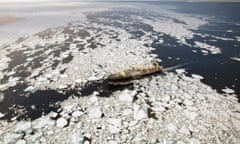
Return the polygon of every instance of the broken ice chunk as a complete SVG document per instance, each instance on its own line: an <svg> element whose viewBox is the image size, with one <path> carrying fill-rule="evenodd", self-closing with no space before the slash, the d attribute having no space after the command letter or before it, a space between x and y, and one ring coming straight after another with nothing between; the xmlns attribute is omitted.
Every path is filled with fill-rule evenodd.
<svg viewBox="0 0 240 144"><path fill-rule="evenodd" d="M121 126L121 119L113 118L108 118L107 121L109 123L112 125L119 127Z"/></svg>
<svg viewBox="0 0 240 144"><path fill-rule="evenodd" d="M68 121L64 118L59 118L56 122L56 126L60 128L62 128L68 125Z"/></svg>
<svg viewBox="0 0 240 144"><path fill-rule="evenodd" d="M0 118L4 117L5 114L4 114L0 112Z"/></svg>
<svg viewBox="0 0 240 144"><path fill-rule="evenodd" d="M28 87L23 91L26 92L34 92L35 91L35 87L34 86L30 86Z"/></svg>
<svg viewBox="0 0 240 144"><path fill-rule="evenodd" d="M60 89L64 89L68 87L65 85L61 85L63 84L59 85L58 89L59 88Z"/></svg>
<svg viewBox="0 0 240 144"><path fill-rule="evenodd" d="M240 57L230 57L231 60L239 61L240 63Z"/></svg>
<svg viewBox="0 0 240 144"><path fill-rule="evenodd" d="M176 69L176 73L179 74L181 74L185 72L185 69Z"/></svg>
<svg viewBox="0 0 240 144"><path fill-rule="evenodd" d="M90 118L99 118L103 115L102 114L100 107L92 107L89 111L88 115L89 115Z"/></svg>
<svg viewBox="0 0 240 144"><path fill-rule="evenodd" d="M125 102L132 102L134 97L137 93L136 91L124 90L119 96L119 100Z"/></svg>
<svg viewBox="0 0 240 144"><path fill-rule="evenodd" d="M146 118L147 118L147 114L139 105L135 105L134 108L134 115L133 116L135 120L140 120Z"/></svg>
<svg viewBox="0 0 240 144"><path fill-rule="evenodd" d="M79 111L74 111L72 114L72 116L77 118L78 117L79 117L84 114L83 112Z"/></svg>
<svg viewBox="0 0 240 144"><path fill-rule="evenodd" d="M75 83L82 83L82 80L81 79L77 79L76 78Z"/></svg>
<svg viewBox="0 0 240 144"><path fill-rule="evenodd" d="M203 77L199 75L195 74L192 74L192 77L196 79L201 79L199 80L203 79Z"/></svg>
<svg viewBox="0 0 240 144"><path fill-rule="evenodd" d="M234 90L231 89L226 87L225 89L222 89L222 91L228 94L230 94L234 93Z"/></svg>

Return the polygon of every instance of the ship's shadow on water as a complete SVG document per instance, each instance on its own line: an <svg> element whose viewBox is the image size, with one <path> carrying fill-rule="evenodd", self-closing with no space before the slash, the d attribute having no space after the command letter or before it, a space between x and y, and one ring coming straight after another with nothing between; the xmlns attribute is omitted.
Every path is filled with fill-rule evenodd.
<svg viewBox="0 0 240 144"><path fill-rule="evenodd" d="M0 112L5 114L0 120L5 120L9 121L18 120L33 120L38 118L44 115L46 115L52 111L56 112L61 109L60 103L70 97L76 97L89 96L95 92L99 92L97 96L102 97L111 97L112 93L119 90L128 89L133 89L133 84L123 85L117 85L117 86L109 84L107 80L100 80L98 81L94 81L88 82L82 86L76 86L73 88L67 88L63 90L51 89L39 90L32 93L26 93L19 89L21 87L25 87L25 85L23 84L18 85L3 92L5 98L0 104ZM18 86L18 90L16 90L17 88Z"/></svg>

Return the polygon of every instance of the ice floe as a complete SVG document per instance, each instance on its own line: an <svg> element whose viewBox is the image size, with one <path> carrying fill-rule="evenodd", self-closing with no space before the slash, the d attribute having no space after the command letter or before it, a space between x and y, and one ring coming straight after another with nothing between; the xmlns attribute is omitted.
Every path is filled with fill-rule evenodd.
<svg viewBox="0 0 240 144"><path fill-rule="evenodd" d="M221 54L222 53L221 49L215 46L209 45L209 44L197 41L193 42L195 43L195 47L197 47L205 50L207 51L203 51L202 49L202 52L207 54L209 52L212 54Z"/></svg>
<svg viewBox="0 0 240 144"><path fill-rule="evenodd" d="M240 37L238 36L235 37L238 42L240 42Z"/></svg>
<svg viewBox="0 0 240 144"><path fill-rule="evenodd" d="M176 69L176 72L179 74L185 73L186 72L185 69Z"/></svg>
<svg viewBox="0 0 240 144"><path fill-rule="evenodd" d="M235 61L240 61L240 57L231 57L229 58Z"/></svg>
<svg viewBox="0 0 240 144"><path fill-rule="evenodd" d="M134 98L134 96L138 93L135 91L124 90L124 91L120 93L119 98L120 101L127 102L132 102Z"/></svg>
<svg viewBox="0 0 240 144"><path fill-rule="evenodd" d="M28 92L32 92L32 93L37 89L33 86L30 86L28 87L23 91Z"/></svg>
<svg viewBox="0 0 240 144"><path fill-rule="evenodd" d="M89 113L88 114L90 118L100 118L102 116L102 112L100 107L96 106L94 107L93 107L89 109Z"/></svg>
<svg viewBox="0 0 240 144"><path fill-rule="evenodd" d="M222 89L222 91L229 94L234 93L234 90L233 90L229 88L226 88Z"/></svg>
<svg viewBox="0 0 240 144"><path fill-rule="evenodd" d="M201 17L194 17L193 15L181 14L163 8L158 10L159 17L156 17L149 19L138 16L133 16L133 17L142 21L147 24L151 25L155 31L163 33L171 36L175 38L181 43L187 45L191 47L191 45L186 42L186 39L191 39L193 38L195 33L191 31L193 30L197 30L199 27L208 23L206 16L205 18ZM174 21L176 20L180 21L178 22Z"/></svg>
<svg viewBox="0 0 240 144"><path fill-rule="evenodd" d="M60 117L62 118L57 119L56 124L57 127L61 128L65 127L68 123L68 121L64 118Z"/></svg>

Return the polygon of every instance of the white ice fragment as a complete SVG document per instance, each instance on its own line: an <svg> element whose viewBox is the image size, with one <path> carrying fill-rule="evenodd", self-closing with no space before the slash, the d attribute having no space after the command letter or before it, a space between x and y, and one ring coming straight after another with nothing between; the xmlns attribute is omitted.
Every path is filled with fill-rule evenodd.
<svg viewBox="0 0 240 144"><path fill-rule="evenodd" d="M4 136L3 141L4 143L7 144L13 144L17 142L19 140L23 138L24 134L25 133L8 133Z"/></svg>
<svg viewBox="0 0 240 144"><path fill-rule="evenodd" d="M184 127L183 126L180 130L179 128L179 133L186 135L189 135L190 133L189 129L188 129Z"/></svg>
<svg viewBox="0 0 240 144"><path fill-rule="evenodd" d="M32 132L31 123L32 122L26 121L22 121L18 123L15 128L14 132L21 133L19 132L30 133Z"/></svg>
<svg viewBox="0 0 240 144"><path fill-rule="evenodd" d="M64 89L68 87L67 86L62 84L60 84L58 88L60 89Z"/></svg>
<svg viewBox="0 0 240 144"><path fill-rule="evenodd" d="M18 144L27 144L26 140L22 139L20 140L19 140L15 143Z"/></svg>
<svg viewBox="0 0 240 144"><path fill-rule="evenodd" d="M240 63L240 57L230 57L231 60L239 61Z"/></svg>
<svg viewBox="0 0 240 144"><path fill-rule="evenodd" d="M138 105L134 105L133 109L134 109L133 119L134 118L136 120L140 120L146 118L147 118L147 113Z"/></svg>
<svg viewBox="0 0 240 144"><path fill-rule="evenodd" d="M30 86L28 87L23 91L26 92L34 92L35 88L34 86Z"/></svg>
<svg viewBox="0 0 240 144"><path fill-rule="evenodd" d="M102 112L100 108L101 107L95 106L97 107L92 107L89 109L89 113L88 114L90 118L100 118L102 116Z"/></svg>
<svg viewBox="0 0 240 144"><path fill-rule="evenodd" d="M33 58L28 58L25 60L29 61L33 61L35 59Z"/></svg>
<svg viewBox="0 0 240 144"><path fill-rule="evenodd" d="M95 76L92 76L87 79L89 81L94 81L99 80L99 78Z"/></svg>
<svg viewBox="0 0 240 144"><path fill-rule="evenodd" d="M201 79L199 80L204 79L202 76L196 74L192 74L192 77L196 79Z"/></svg>
<svg viewBox="0 0 240 144"><path fill-rule="evenodd" d="M0 118L4 117L6 115L0 112Z"/></svg>
<svg viewBox="0 0 240 144"><path fill-rule="evenodd" d="M167 109L163 106L164 105L152 108L156 111L163 112Z"/></svg>
<svg viewBox="0 0 240 144"><path fill-rule="evenodd" d="M62 128L66 126L67 126L68 122L66 119L61 117L62 118L57 119L56 124L57 127Z"/></svg>
<svg viewBox="0 0 240 144"><path fill-rule="evenodd" d="M185 142L181 141L177 141L177 143L175 144L187 144Z"/></svg>
<svg viewBox="0 0 240 144"><path fill-rule="evenodd" d="M203 100L205 99L204 95L203 95L199 93L197 93L196 96L198 99Z"/></svg>
<svg viewBox="0 0 240 144"><path fill-rule="evenodd" d="M195 138L192 138L189 140L189 144L200 144L200 141L199 140Z"/></svg>
<svg viewBox="0 0 240 144"><path fill-rule="evenodd" d="M206 50L201 50L202 53L207 54L208 54L208 51Z"/></svg>
<svg viewBox="0 0 240 144"><path fill-rule="evenodd" d="M38 80L38 82L43 82L47 81L47 77L39 77Z"/></svg>
<svg viewBox="0 0 240 144"><path fill-rule="evenodd" d="M7 83L5 84L0 84L0 90L5 89L9 86L8 85ZM1 102L1 98L0 100ZM0 97L1 97L1 96L0 95Z"/></svg>
<svg viewBox="0 0 240 144"><path fill-rule="evenodd" d="M179 38L177 41L178 43L183 44L187 46L192 47L192 45L187 42L185 38L181 37L183 38Z"/></svg>
<svg viewBox="0 0 240 144"><path fill-rule="evenodd" d="M87 133L83 135L85 136L85 137L90 139L91 138L91 134L89 133Z"/></svg>
<svg viewBox="0 0 240 144"><path fill-rule="evenodd" d="M124 91L120 93L119 98L120 101L127 102L132 102L134 97L137 93L136 91L124 90Z"/></svg>
<svg viewBox="0 0 240 144"><path fill-rule="evenodd" d="M79 117L84 114L82 111L76 111L72 113L72 116L77 118L78 117Z"/></svg>
<svg viewBox="0 0 240 144"><path fill-rule="evenodd" d="M75 144L82 144L84 139L84 138L80 131L76 131L78 132L74 132L71 137L72 137L72 143Z"/></svg>
<svg viewBox="0 0 240 144"><path fill-rule="evenodd" d="M222 89L222 91L228 94L230 94L234 93L234 90L231 89L226 87L225 89Z"/></svg>
<svg viewBox="0 0 240 144"><path fill-rule="evenodd" d="M197 50L192 50L193 53L197 53Z"/></svg>
<svg viewBox="0 0 240 144"><path fill-rule="evenodd" d="M121 119L115 118L108 118L107 121L108 123L117 127L120 127L121 125Z"/></svg>
<svg viewBox="0 0 240 144"><path fill-rule="evenodd" d="M52 118L56 118L58 115L58 113L54 112L52 112L48 115Z"/></svg>
<svg viewBox="0 0 240 144"><path fill-rule="evenodd" d="M52 75L59 75L60 73L60 71L58 70L54 70L52 73Z"/></svg>
<svg viewBox="0 0 240 144"><path fill-rule="evenodd" d="M219 48L215 46L209 45L209 44L197 41L193 42L195 43L195 47L198 47L205 50L201 50L203 53L208 54L208 50L211 54L221 54L222 53L220 48Z"/></svg>
<svg viewBox="0 0 240 144"><path fill-rule="evenodd" d="M111 140L107 142L110 144L118 144L118 142L114 140Z"/></svg>
<svg viewBox="0 0 240 144"><path fill-rule="evenodd" d="M191 100L192 99L192 96L189 94L188 93L183 93L183 96L185 100ZM186 104L188 104L190 102L186 101ZM191 103L191 102L190 103Z"/></svg>
<svg viewBox="0 0 240 144"><path fill-rule="evenodd" d="M131 122L127 125L130 127L134 126L139 122L136 120L132 121L129 121Z"/></svg>
<svg viewBox="0 0 240 144"><path fill-rule="evenodd" d="M76 48L76 44L72 43L73 44L70 44L69 48L71 49L75 49Z"/></svg>
<svg viewBox="0 0 240 144"><path fill-rule="evenodd" d="M123 110L123 115L126 116L130 115L132 112L132 110L130 109L127 109Z"/></svg>
<svg viewBox="0 0 240 144"><path fill-rule="evenodd" d="M60 74L60 78L67 78L69 76L66 74Z"/></svg>
<svg viewBox="0 0 240 144"><path fill-rule="evenodd" d="M195 104L191 101L191 100L185 99L183 103L187 106L191 106Z"/></svg>
<svg viewBox="0 0 240 144"><path fill-rule="evenodd" d="M11 76L17 72L14 71L12 71L10 72L6 75Z"/></svg>
<svg viewBox="0 0 240 144"><path fill-rule="evenodd" d="M70 55L69 52L68 52L61 54L62 59L63 58L66 58Z"/></svg>
<svg viewBox="0 0 240 144"><path fill-rule="evenodd" d="M240 104L238 103L234 105L234 110L240 113Z"/></svg>
<svg viewBox="0 0 240 144"><path fill-rule="evenodd" d="M111 134L114 134L120 132L120 128L112 125L107 126L109 127L109 130Z"/></svg>
<svg viewBox="0 0 240 144"><path fill-rule="evenodd" d="M75 83L82 83L82 80L81 79L77 79L76 78Z"/></svg>
<svg viewBox="0 0 240 144"><path fill-rule="evenodd" d="M185 114L187 118L191 120L195 120L197 118L198 114L199 113L188 111L189 110L185 110Z"/></svg>
<svg viewBox="0 0 240 144"><path fill-rule="evenodd" d="M86 140L86 142L85 140L83 144L91 144L90 141Z"/></svg>
<svg viewBox="0 0 240 144"><path fill-rule="evenodd" d="M73 108L74 110L74 105L67 105L63 107L64 111L68 112L72 112Z"/></svg>
<svg viewBox="0 0 240 144"><path fill-rule="evenodd" d="M240 42L240 36L237 36L235 37L238 42Z"/></svg>
<svg viewBox="0 0 240 144"><path fill-rule="evenodd" d="M164 40L163 39L159 39L159 41L155 44L163 44L164 42Z"/></svg>
<svg viewBox="0 0 240 144"><path fill-rule="evenodd" d="M171 85L171 90L173 91L177 91L178 90L178 86L174 84Z"/></svg>
<svg viewBox="0 0 240 144"><path fill-rule="evenodd" d="M162 101L167 103L168 102L170 101L170 96L169 95L165 95L164 97L163 95Z"/></svg>
<svg viewBox="0 0 240 144"><path fill-rule="evenodd" d="M173 123L169 124L166 126L169 132L176 132L177 131L177 127L173 124L171 124Z"/></svg>
<svg viewBox="0 0 240 144"><path fill-rule="evenodd" d="M11 83L15 83L21 79L18 77L10 77L9 82Z"/></svg>
<svg viewBox="0 0 240 144"><path fill-rule="evenodd" d="M93 103L97 102L98 101L98 97L97 96L93 94L89 99L90 102Z"/></svg>
<svg viewBox="0 0 240 144"><path fill-rule="evenodd" d="M49 118L44 118L46 117L42 118L41 118L37 120L32 123L32 127L35 129L40 129L45 127L49 127L55 125L55 121Z"/></svg>
<svg viewBox="0 0 240 144"><path fill-rule="evenodd" d="M238 131L240 131L240 120L233 117L231 117L231 121L233 125L236 129Z"/></svg>
<svg viewBox="0 0 240 144"><path fill-rule="evenodd" d="M49 136L50 135L54 134L54 131L52 130L50 130L46 132Z"/></svg>

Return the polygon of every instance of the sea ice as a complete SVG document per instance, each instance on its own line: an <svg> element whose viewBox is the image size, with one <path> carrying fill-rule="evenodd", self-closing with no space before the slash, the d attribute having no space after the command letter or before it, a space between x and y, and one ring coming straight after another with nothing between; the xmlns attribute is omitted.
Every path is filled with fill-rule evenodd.
<svg viewBox="0 0 240 144"><path fill-rule="evenodd" d="M88 114L90 118L100 118L102 116L102 112L100 108L101 107L96 106L95 107L91 107L89 110L89 113Z"/></svg>
<svg viewBox="0 0 240 144"><path fill-rule="evenodd" d="M224 88L226 89L222 89L222 91L228 94L234 93L234 90L233 90L229 88Z"/></svg>
<svg viewBox="0 0 240 144"><path fill-rule="evenodd" d="M84 114L83 112L79 111L74 111L72 114L73 117L79 117Z"/></svg>
<svg viewBox="0 0 240 144"><path fill-rule="evenodd" d="M62 118L59 118L56 122L56 126L60 128L61 128L65 127L68 123L68 121L66 119L61 117Z"/></svg>
<svg viewBox="0 0 240 144"><path fill-rule="evenodd" d="M230 59L237 61L239 61L240 63L240 57L230 57Z"/></svg>
<svg viewBox="0 0 240 144"><path fill-rule="evenodd" d="M120 93L119 98L120 101L127 102L132 102L134 97L137 93L136 91L124 90L124 91Z"/></svg>
<svg viewBox="0 0 240 144"><path fill-rule="evenodd" d="M134 108L134 112L133 116L135 120L140 120L148 117L147 116L147 115L145 111L138 105L134 105L133 110Z"/></svg>
<svg viewBox="0 0 240 144"><path fill-rule="evenodd" d="M209 44L197 41L193 42L195 43L195 47L199 47L200 48L208 51L212 54L221 54L222 53L220 48L219 48L215 46L209 45ZM204 53L206 53L205 50Z"/></svg>

